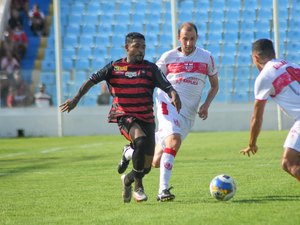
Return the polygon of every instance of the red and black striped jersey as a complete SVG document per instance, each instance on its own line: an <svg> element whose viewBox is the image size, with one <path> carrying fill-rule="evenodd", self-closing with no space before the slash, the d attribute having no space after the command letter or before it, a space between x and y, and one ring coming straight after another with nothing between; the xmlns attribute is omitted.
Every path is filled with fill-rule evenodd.
<svg viewBox="0 0 300 225"><path fill-rule="evenodd" d="M145 60L139 64L131 64L125 61L127 59L120 59L110 63L95 73L93 73L89 79L96 84L104 80L107 82L108 88L113 98L112 106L108 118L108 122L117 122L117 118L123 116L131 116L146 122L152 123L154 122L153 101L153 93L156 86L166 92L172 87L170 83L165 76L155 64Z"/></svg>

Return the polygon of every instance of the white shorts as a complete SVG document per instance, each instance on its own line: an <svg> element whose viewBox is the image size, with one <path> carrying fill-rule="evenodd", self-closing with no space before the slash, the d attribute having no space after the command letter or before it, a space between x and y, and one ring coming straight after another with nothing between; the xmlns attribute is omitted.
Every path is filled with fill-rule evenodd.
<svg viewBox="0 0 300 225"><path fill-rule="evenodd" d="M155 135L156 141L156 143L158 143L164 146L164 139L172 134L179 134L181 135L181 139L184 140L190 131L194 124L194 120L189 119L183 116L177 112L175 107L171 104L167 104L163 102L157 102L156 106L157 106L158 129Z"/></svg>
<svg viewBox="0 0 300 225"><path fill-rule="evenodd" d="M290 130L288 134L284 144L284 148L291 148L299 152L300 152L300 120L296 121Z"/></svg>

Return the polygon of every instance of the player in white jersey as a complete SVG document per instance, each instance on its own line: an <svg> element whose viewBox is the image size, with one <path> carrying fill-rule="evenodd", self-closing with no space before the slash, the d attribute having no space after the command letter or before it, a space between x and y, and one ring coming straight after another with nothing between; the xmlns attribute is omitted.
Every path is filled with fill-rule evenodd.
<svg viewBox="0 0 300 225"><path fill-rule="evenodd" d="M284 144L284 151L281 163L284 170L291 175L300 181L300 68L298 65L275 58L275 53L272 41L265 39L260 39L253 43L252 52L252 58L254 63L260 72L255 82L254 91L255 96L254 109L251 120L250 129L250 138L248 147L240 151L245 155L256 154L258 150L257 141L262 125L264 110L268 97L271 97L287 115L294 119L294 124L288 134Z"/></svg>
<svg viewBox="0 0 300 225"><path fill-rule="evenodd" d="M155 167L160 167L160 181L157 201L166 201L173 200L176 196L170 193L169 181L174 163L174 159L180 148L182 140L186 138L194 123L197 113L204 121L208 116L208 110L211 103L218 91L218 80L217 71L211 53L196 46L198 35L196 26L192 23L188 22L181 25L178 31L178 39L181 45L180 47L169 51L163 54L157 63L159 67L173 86L177 91L182 101L182 107L179 115L171 104L169 97L158 89L156 100L158 127L156 134L156 146L155 153L152 164ZM129 147L124 149L123 156L118 168L119 173L124 172L128 165L133 149ZM202 92L208 78L210 84L210 88L207 96L203 104L199 108Z"/></svg>

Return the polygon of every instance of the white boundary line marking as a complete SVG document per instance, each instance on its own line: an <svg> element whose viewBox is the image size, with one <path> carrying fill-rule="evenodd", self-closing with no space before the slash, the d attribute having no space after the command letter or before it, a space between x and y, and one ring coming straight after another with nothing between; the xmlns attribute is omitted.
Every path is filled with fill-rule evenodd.
<svg viewBox="0 0 300 225"><path fill-rule="evenodd" d="M65 147L55 147L47 149L41 150L38 152L36 153L46 154L61 151L68 149L72 149L74 147L72 146L69 146ZM17 156L21 155L25 155L30 153L24 152L20 152L16 153L6 154L0 155L0 159L8 158ZM76 146L76 148L80 148L82 149L92 147L98 146L102 146L104 144L102 143L95 143L91 144L87 144L81 145Z"/></svg>

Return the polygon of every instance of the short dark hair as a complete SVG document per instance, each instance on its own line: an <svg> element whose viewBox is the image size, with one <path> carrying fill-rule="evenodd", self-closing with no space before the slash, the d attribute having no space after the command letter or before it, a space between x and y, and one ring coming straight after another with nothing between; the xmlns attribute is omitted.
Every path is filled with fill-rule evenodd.
<svg viewBox="0 0 300 225"><path fill-rule="evenodd" d="M194 23L190 22L186 22L184 23L179 27L178 32L178 36L180 36L180 31L181 33L182 28L187 27L190 29L194 29L196 33L196 35L198 35L198 31L196 25Z"/></svg>
<svg viewBox="0 0 300 225"><path fill-rule="evenodd" d="M131 42L135 39L143 39L145 42L145 38L143 34L136 32L131 32L127 34L125 38L125 44L133 43Z"/></svg>
<svg viewBox="0 0 300 225"><path fill-rule="evenodd" d="M252 44L252 52L254 52L260 56L260 57L265 58L271 58L275 56L275 51L273 46L273 42L271 40L267 39L260 39L256 41Z"/></svg>

